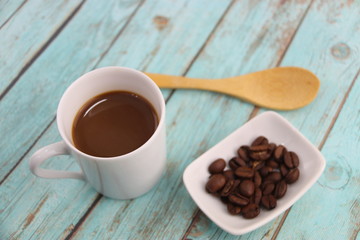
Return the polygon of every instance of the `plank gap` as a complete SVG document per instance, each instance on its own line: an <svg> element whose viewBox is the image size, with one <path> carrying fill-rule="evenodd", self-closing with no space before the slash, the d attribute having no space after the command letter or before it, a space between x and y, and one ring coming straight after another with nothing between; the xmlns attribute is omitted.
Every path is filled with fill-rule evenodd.
<svg viewBox="0 0 360 240"><path fill-rule="evenodd" d="M196 223L200 216L199 217L200 213L200 209L198 208L197 208L194 213L191 219L192 219L189 225L189 226L186 231L182 238L182 240L186 240L193 227Z"/></svg>
<svg viewBox="0 0 360 240"><path fill-rule="evenodd" d="M83 0L71 13L69 16L61 25L55 32L45 43L34 55L25 65L19 72L17 75L10 83L1 94L0 97L0 102L4 97L18 81L21 77L29 68L38 58L48 47L52 42L62 31L65 27L72 19L77 13L83 5L86 0Z"/></svg>
<svg viewBox="0 0 360 240"><path fill-rule="evenodd" d="M15 14L22 8L27 1L28 0L24 0L15 10L4 22L0 27L0 31L2 27L6 25Z"/></svg>
<svg viewBox="0 0 360 240"><path fill-rule="evenodd" d="M131 14L124 25L119 31L111 42L107 49L102 53L99 59L96 63L94 67L94 69L96 68L103 59L108 53L118 39L125 30L131 21L138 11L145 1L146 0L142 0Z"/></svg>
<svg viewBox="0 0 360 240"><path fill-rule="evenodd" d="M277 63L276 64L277 67L280 66L281 63L288 50L288 49L296 35L305 18L306 17L309 10L313 4L314 0L311 0L310 4L309 5L305 11L298 25L290 39L289 43L288 44L280 57Z"/></svg>
<svg viewBox="0 0 360 240"><path fill-rule="evenodd" d="M324 136L324 137L320 143L318 148L319 148L320 151L323 147L328 137L334 126L346 101L356 81L360 74L360 68L359 70L355 76L348 89L344 96L344 97L339 106L337 111L332 119L331 123Z"/></svg>
<svg viewBox="0 0 360 240"><path fill-rule="evenodd" d="M351 91L351 90L360 74L360 68L359 70L352 81L339 106L323 138L318 147L319 150L321 151L333 128L347 99ZM292 207L290 207L285 213L282 218L279 224L276 229L274 234L271 239L271 240L275 240L277 237L289 213Z"/></svg>
<svg viewBox="0 0 360 240"><path fill-rule="evenodd" d="M35 140L24 153L16 163L4 177L0 182L0 187L2 184L11 174L17 167L24 158L30 151L40 139L50 127L54 122L56 118L55 115L52 120L50 122L44 129L40 134Z"/></svg>
<svg viewBox="0 0 360 240"><path fill-rule="evenodd" d="M187 74L190 70L195 61L196 61L205 48L217 29L223 21L225 17L233 5L235 4L236 0L232 0L221 16L216 24L209 34L207 38L203 44L199 49L195 55L190 61L188 65L185 69L182 75L182 76L186 76ZM168 102L176 91L176 89L174 89L169 95L166 100L166 102Z"/></svg>
<svg viewBox="0 0 360 240"><path fill-rule="evenodd" d="M91 205L87 210L85 213L76 224L75 226L68 235L65 239L66 240L70 240L74 236L88 216L90 215L93 210L99 202L103 196L102 195L98 193L95 199Z"/></svg>

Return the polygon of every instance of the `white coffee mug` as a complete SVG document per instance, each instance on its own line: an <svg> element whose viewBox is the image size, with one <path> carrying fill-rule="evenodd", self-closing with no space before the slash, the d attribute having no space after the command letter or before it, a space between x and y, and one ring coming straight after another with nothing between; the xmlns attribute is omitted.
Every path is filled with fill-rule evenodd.
<svg viewBox="0 0 360 240"><path fill-rule="evenodd" d="M63 95L58 106L57 113L57 121L58 129L62 138L61 142L56 143L46 146L34 153L30 160L30 169L32 173L40 177L47 178L70 178L81 179L87 181L99 192L108 197L118 199L130 199L141 195L149 191L159 180L164 170L166 162L166 140L165 117L165 102L161 92L157 85L147 76L143 73L133 69L122 67L106 67L94 70L82 76L70 85ZM140 95L149 101L155 109L159 119L159 123L156 130L148 141L137 149L129 153L120 156L105 158L92 156L82 152L74 146L72 138L72 127L75 117L79 110L89 99L100 94L114 90L129 91ZM44 169L40 167L41 163L50 158L57 155L69 155L73 156L81 168L82 172L73 172Z"/></svg>

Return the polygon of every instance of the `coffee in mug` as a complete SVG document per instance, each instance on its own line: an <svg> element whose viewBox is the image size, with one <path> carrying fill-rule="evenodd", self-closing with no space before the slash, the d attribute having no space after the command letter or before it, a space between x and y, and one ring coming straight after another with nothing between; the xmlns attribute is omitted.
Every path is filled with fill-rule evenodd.
<svg viewBox="0 0 360 240"><path fill-rule="evenodd" d="M72 131L72 136L75 147L87 154L98 157L113 157L122 155L133 151L140 147L150 138L157 128L158 122L158 118L153 106L144 98L136 93L123 91L113 91L101 94L94 97L87 101L81 108L77 114L74 121Z"/></svg>
<svg viewBox="0 0 360 240"><path fill-rule="evenodd" d="M30 159L30 170L37 176L45 178L71 178L85 180L100 193L108 197L116 199L130 199L135 198L149 191L159 181L166 166L166 146L165 101L159 88L150 78L143 73L133 69L115 66L97 69L85 74L72 83L66 90L60 100L57 112L57 124L62 141L45 146L34 153ZM41 164L48 159L60 155L71 155L82 171L76 172L42 168Z"/></svg>

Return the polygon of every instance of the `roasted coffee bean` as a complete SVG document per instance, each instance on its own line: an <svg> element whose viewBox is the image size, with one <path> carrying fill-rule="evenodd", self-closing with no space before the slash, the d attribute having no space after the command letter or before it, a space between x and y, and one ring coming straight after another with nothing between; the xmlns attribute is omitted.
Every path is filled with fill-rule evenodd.
<svg viewBox="0 0 360 240"><path fill-rule="evenodd" d="M282 178L282 177L280 172L273 172L269 174L265 179L266 180L264 181L275 182L275 183L281 180Z"/></svg>
<svg viewBox="0 0 360 240"><path fill-rule="evenodd" d="M222 173L226 166L226 163L224 159L220 158L211 163L208 169L209 173L211 174Z"/></svg>
<svg viewBox="0 0 360 240"><path fill-rule="evenodd" d="M266 139L264 136L260 136L258 137L252 142L251 146L263 145L267 145L268 143L267 137Z"/></svg>
<svg viewBox="0 0 360 240"><path fill-rule="evenodd" d="M283 164L281 164L280 169L280 171L283 177L285 177L288 173L289 171L287 167Z"/></svg>
<svg viewBox="0 0 360 240"><path fill-rule="evenodd" d="M250 157L251 158L258 161L264 161L270 158L270 154L269 150L264 150L260 151L250 151L249 155Z"/></svg>
<svg viewBox="0 0 360 240"><path fill-rule="evenodd" d="M242 167L246 167L247 166L247 162L241 158L239 157L235 157L233 158L235 162L236 162L238 166Z"/></svg>
<svg viewBox="0 0 360 240"><path fill-rule="evenodd" d="M229 201L233 203L234 204L241 206L244 206L248 204L249 203L249 199L244 196L243 196L239 194L232 194L228 196Z"/></svg>
<svg viewBox="0 0 360 240"><path fill-rule="evenodd" d="M231 179L230 181L229 179L223 188L220 194L222 196L227 196L233 192L234 192L235 189L239 186L240 182L240 180L233 180Z"/></svg>
<svg viewBox="0 0 360 240"><path fill-rule="evenodd" d="M262 206L267 209L270 210L275 208L277 204L277 202L276 198L272 195L267 195L262 197L261 202Z"/></svg>
<svg viewBox="0 0 360 240"><path fill-rule="evenodd" d="M298 168L299 164L299 158L297 154L287 150L285 146L271 143L264 137L260 136L254 140L250 146L244 145L239 147L237 151L237 155L230 159L228 163L231 170L225 170L226 166L225 160L219 158L210 165L208 169L211 174L206 185L206 190L213 195L220 198L223 203L227 205L228 212L233 215L241 215L245 218L253 218L260 214L260 205L270 210L276 207L278 199L282 198L286 194L288 185L297 181L299 177L300 173Z"/></svg>
<svg viewBox="0 0 360 240"><path fill-rule="evenodd" d="M285 178L285 181L289 184L291 184L297 181L299 177L300 173L298 169L299 168L293 168L295 169L291 169L288 173Z"/></svg>
<svg viewBox="0 0 360 240"><path fill-rule="evenodd" d="M287 190L287 183L283 180L279 182L276 185L274 192L274 196L278 199L282 198L285 194Z"/></svg>
<svg viewBox="0 0 360 240"><path fill-rule="evenodd" d="M235 175L233 170L225 170L223 173L223 174L228 180L231 179L235 179Z"/></svg>
<svg viewBox="0 0 360 240"><path fill-rule="evenodd" d="M247 146L241 146L238 150L237 152L239 157L245 161L249 161L248 152L249 147Z"/></svg>
<svg viewBox="0 0 360 240"><path fill-rule="evenodd" d="M256 188L254 194L254 203L258 205L259 205L262 197L262 190L261 192L260 188Z"/></svg>
<svg viewBox="0 0 360 240"><path fill-rule="evenodd" d="M216 174L211 176L206 185L206 190L211 193L214 193L220 190L225 186L226 182L226 177L224 175L220 174Z"/></svg>
<svg viewBox="0 0 360 240"><path fill-rule="evenodd" d="M256 152L269 151L270 149L270 145L266 144L267 145L259 145L251 146L249 149L250 152Z"/></svg>
<svg viewBox="0 0 360 240"><path fill-rule="evenodd" d="M253 195L255 190L255 186L254 182L253 182L249 180L245 180L240 183L239 188L240 193L246 197L251 197L251 195Z"/></svg>
<svg viewBox="0 0 360 240"><path fill-rule="evenodd" d="M251 163L252 168L256 171L264 167L265 165L265 161L252 161L252 165Z"/></svg>
<svg viewBox="0 0 360 240"><path fill-rule="evenodd" d="M230 169L234 170L234 171L239 167L240 167L236 162L234 158L233 158L229 161L229 165Z"/></svg>
<svg viewBox="0 0 360 240"><path fill-rule="evenodd" d="M242 211L241 211L244 218L249 219L250 219L254 218L260 214L260 209L258 205L253 203L252 203L250 204L249 204L242 208Z"/></svg>
<svg viewBox="0 0 360 240"><path fill-rule="evenodd" d="M274 152L277 146L275 146L277 145L273 143L269 143L269 150L271 154L271 156Z"/></svg>
<svg viewBox="0 0 360 240"><path fill-rule="evenodd" d="M291 169L291 168L295 168L299 166L299 159L296 153L292 152L287 152L286 154L285 152L284 158L284 162L287 167Z"/></svg>
<svg viewBox="0 0 360 240"><path fill-rule="evenodd" d="M282 162L284 155L286 151L286 148L282 145L278 145L280 146L277 146L274 152L274 157L276 161L281 162Z"/></svg>
<svg viewBox="0 0 360 240"><path fill-rule="evenodd" d="M264 177L268 176L270 172L271 173L273 170L274 169L268 166L266 166L262 167L259 171L261 176Z"/></svg>
<svg viewBox="0 0 360 240"><path fill-rule="evenodd" d="M235 181L231 179L227 180L227 181L225 185L222 189L222 190L220 194L222 196L227 196L232 192L234 184Z"/></svg>
<svg viewBox="0 0 360 240"><path fill-rule="evenodd" d="M261 185L262 181L262 179L259 172L257 170L254 174L254 181L255 187L259 187Z"/></svg>
<svg viewBox="0 0 360 240"><path fill-rule="evenodd" d="M262 186L263 192L262 190L263 195L267 195L271 194L274 190L275 188L275 184L270 182L263 184L263 188Z"/></svg>
<svg viewBox="0 0 360 240"><path fill-rule="evenodd" d="M241 212L241 207L235 205L231 203L228 203L227 205L227 209L230 214L233 215L239 215Z"/></svg>
<svg viewBox="0 0 360 240"><path fill-rule="evenodd" d="M272 168L279 168L279 163L274 160L270 160L266 161L266 166L268 166Z"/></svg>
<svg viewBox="0 0 360 240"><path fill-rule="evenodd" d="M240 167L235 170L235 175L242 178L252 178L254 175L254 170L252 168L246 167Z"/></svg>

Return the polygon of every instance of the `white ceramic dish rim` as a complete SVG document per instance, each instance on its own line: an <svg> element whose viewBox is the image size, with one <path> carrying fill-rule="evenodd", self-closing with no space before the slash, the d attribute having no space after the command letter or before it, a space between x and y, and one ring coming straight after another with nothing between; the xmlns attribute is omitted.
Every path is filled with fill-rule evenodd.
<svg viewBox="0 0 360 240"><path fill-rule="evenodd" d="M259 115L243 125L196 159L185 169L183 176L183 181L186 188L192 198L204 214L205 214L218 226L229 233L235 235L241 235L254 230L264 225L278 216L291 206L310 189L313 184L318 180L325 168L326 163L324 158L318 149L284 118L280 115L272 111L268 111ZM312 159L312 161L317 161L318 167L313 175L309 177L300 189L294 189L291 191L298 190L292 197L285 202L284 201L271 211L266 212L262 217L261 215L254 219L243 221L253 221L250 225L244 227L240 226L235 228L217 218L216 217L216 212L220 211L224 211L224 208L214 209L210 209L203 205L205 200L196 192L200 189L193 187L192 181L195 178L192 172L193 171L202 167L207 170L208 165L213 161L215 156L211 156L212 152L221 147L225 143L235 139L241 132L246 131L245 129L262 121L267 118L273 118L294 134L307 148L309 148L316 157L316 159ZM212 201L214 197L207 193L207 200ZM205 192L205 187L206 179L205 179L201 191ZM241 218L238 216L232 216L228 214L230 220L236 217ZM292 188L291 184L288 189ZM282 143L274 142L278 144ZM216 200L220 202L217 198Z"/></svg>

